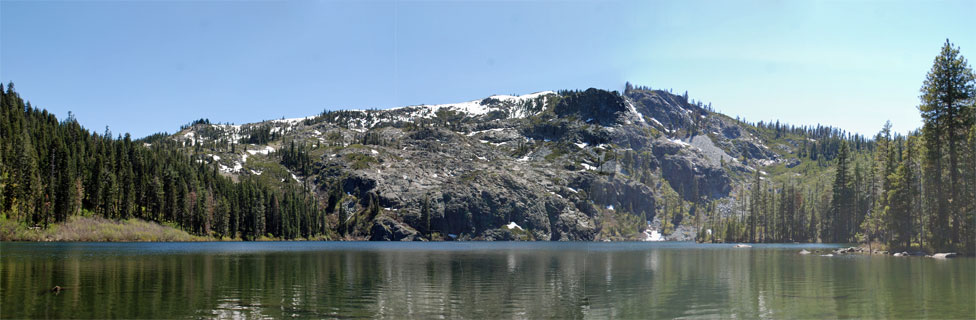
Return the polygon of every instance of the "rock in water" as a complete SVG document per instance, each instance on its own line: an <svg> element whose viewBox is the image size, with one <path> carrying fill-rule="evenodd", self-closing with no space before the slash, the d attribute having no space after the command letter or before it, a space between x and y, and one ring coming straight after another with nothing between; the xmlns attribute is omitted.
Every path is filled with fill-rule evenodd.
<svg viewBox="0 0 976 320"><path fill-rule="evenodd" d="M751 245L743 244L738 244L734 246L736 247L734 248L749 248L753 247Z"/></svg>
<svg viewBox="0 0 976 320"><path fill-rule="evenodd" d="M799 252L799 254L804 255L811 254L811 252L804 249Z"/></svg>
<svg viewBox="0 0 976 320"><path fill-rule="evenodd" d="M932 258L943 259L950 258L954 258L958 255L955 253L937 253L932 255Z"/></svg>

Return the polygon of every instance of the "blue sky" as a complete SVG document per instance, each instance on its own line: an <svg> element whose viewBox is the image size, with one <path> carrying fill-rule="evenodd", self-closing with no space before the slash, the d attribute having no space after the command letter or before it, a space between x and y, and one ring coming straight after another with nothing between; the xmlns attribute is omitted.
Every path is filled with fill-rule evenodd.
<svg viewBox="0 0 976 320"><path fill-rule="evenodd" d="M694 99L712 103L717 110L752 121L775 119L796 124L825 124L872 135L889 119L900 133L919 127L918 89L946 37L960 47L964 56L976 57L976 1L390 1L147 1L0 1L0 81L13 81L23 97L63 118L72 110L83 125L100 133L107 124L114 133L131 132L136 138L160 131L176 132L180 125L199 118L238 123L313 115L325 109L374 108L466 101L497 94L522 94L545 90L598 88L621 90L625 81L688 93Z"/></svg>

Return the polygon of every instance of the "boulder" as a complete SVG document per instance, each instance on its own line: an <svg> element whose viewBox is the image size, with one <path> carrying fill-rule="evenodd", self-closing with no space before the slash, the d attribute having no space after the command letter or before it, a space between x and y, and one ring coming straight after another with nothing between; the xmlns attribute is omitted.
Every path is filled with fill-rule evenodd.
<svg viewBox="0 0 976 320"><path fill-rule="evenodd" d="M804 255L812 254L811 253L811 252L804 249L799 252L799 254Z"/></svg>
<svg viewBox="0 0 976 320"><path fill-rule="evenodd" d="M958 255L955 253L936 253L931 256L933 258L940 259L953 258L954 258Z"/></svg>
<svg viewBox="0 0 976 320"><path fill-rule="evenodd" d="M837 249L832 252L835 254L846 254L850 253L863 252L857 247L849 247L847 248L843 248Z"/></svg>
<svg viewBox="0 0 976 320"><path fill-rule="evenodd" d="M374 223L371 229L369 240L372 241L424 241L423 237L414 229L385 215L381 215L374 220Z"/></svg>

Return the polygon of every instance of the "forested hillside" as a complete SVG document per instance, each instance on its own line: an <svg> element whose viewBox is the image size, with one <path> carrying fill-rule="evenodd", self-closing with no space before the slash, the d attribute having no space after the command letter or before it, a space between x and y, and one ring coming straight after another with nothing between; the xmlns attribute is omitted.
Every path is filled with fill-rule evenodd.
<svg viewBox="0 0 976 320"><path fill-rule="evenodd" d="M254 179L243 178L238 183L218 173L217 166L194 160L177 142L165 139L153 139L152 144L133 141L128 134L114 137L108 129L102 134L93 133L82 127L72 117L59 121L53 114L33 107L19 96L11 83L4 89L1 84L2 104L0 112L0 202L4 218L32 226L44 227L78 215L94 215L111 219L138 218L151 221L171 223L192 233L217 237L252 239L264 236L291 238L330 235L323 212L303 189L266 184Z"/></svg>

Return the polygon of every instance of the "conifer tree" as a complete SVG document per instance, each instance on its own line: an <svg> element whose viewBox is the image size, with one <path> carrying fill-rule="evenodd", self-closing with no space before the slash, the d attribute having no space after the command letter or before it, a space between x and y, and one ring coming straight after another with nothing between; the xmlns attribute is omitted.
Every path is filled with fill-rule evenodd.
<svg viewBox="0 0 976 320"><path fill-rule="evenodd" d="M930 244L938 250L948 249L963 240L961 233L971 223L964 217L972 213L963 213L970 208L964 207L971 201L962 198L964 194L963 177L960 168L960 151L973 150L965 142L966 135L972 126L973 120L966 108L970 108L976 95L976 77L958 48L947 39L939 55L935 58L932 68L928 73L921 89L921 104L919 108L923 121L922 131L927 150L924 164L925 180L928 203L927 210L933 213L930 223Z"/></svg>
<svg viewBox="0 0 976 320"><path fill-rule="evenodd" d="M842 140L837 157L836 173L833 185L833 194L828 222L830 227L828 239L832 242L847 242L851 240L850 233L851 228L849 216L851 215L853 207L853 193L852 186L849 175L849 147L846 140Z"/></svg>
<svg viewBox="0 0 976 320"><path fill-rule="evenodd" d="M886 216L890 219L887 227L891 234L888 243L890 249L895 250L901 250L910 248L912 230L911 225L912 211L914 207L913 196L912 182L914 175L912 171L914 156L912 150L913 149L909 144L904 150L903 160L889 179L891 180L890 188L887 195L888 206L886 208Z"/></svg>

